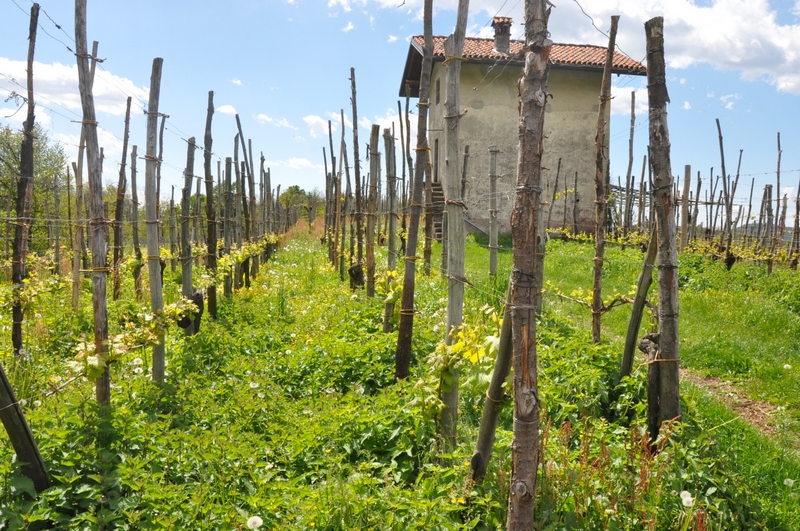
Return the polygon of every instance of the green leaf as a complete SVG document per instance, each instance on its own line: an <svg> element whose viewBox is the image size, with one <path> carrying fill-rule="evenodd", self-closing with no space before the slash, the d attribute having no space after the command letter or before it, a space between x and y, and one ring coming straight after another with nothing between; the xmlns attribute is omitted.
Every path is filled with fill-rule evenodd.
<svg viewBox="0 0 800 531"><path fill-rule="evenodd" d="M24 492L30 495L31 497L36 498L36 493L33 481L29 478L25 476L17 476L12 479L11 483L12 487L15 492Z"/></svg>

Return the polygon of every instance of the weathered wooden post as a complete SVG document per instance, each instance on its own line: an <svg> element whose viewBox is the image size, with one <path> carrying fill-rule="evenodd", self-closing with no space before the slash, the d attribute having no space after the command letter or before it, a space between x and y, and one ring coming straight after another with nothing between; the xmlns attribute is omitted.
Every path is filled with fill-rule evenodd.
<svg viewBox="0 0 800 531"><path fill-rule="evenodd" d="M548 208L548 213L545 226L549 230L551 221L552 213L558 193L558 188L561 166L562 158L559 157L557 165L557 169L552 191L551 199ZM496 193L496 185L492 192L491 176L490 174L490 202ZM491 174L491 160L490 162L490 172ZM491 217L490 219L490 227L491 225ZM489 148L491 150L493 146Z"/></svg>
<svg viewBox="0 0 800 531"><path fill-rule="evenodd" d="M660 333L658 345L659 351L659 423L680 418L679 365L678 266L673 210L675 206L670 160L670 148L666 106L669 99L666 85L664 49L663 17L657 17L645 22L647 45L647 66L651 163L653 174L652 198L657 219L658 241L658 272ZM650 433L651 440L655 440L657 433Z"/></svg>
<svg viewBox="0 0 800 531"><path fill-rule="evenodd" d="M427 123L429 103L428 95L429 91L434 43L432 33L432 0L424 0L423 11L424 39L419 95L418 127L415 152L416 158L414 169L414 182L411 188L412 192L407 242L404 260L405 265L399 327L395 361L395 375L397 379L408 378L410 365L414 315L415 279L419 226L422 209L422 194L423 190L425 158L429 149L427 137Z"/></svg>
<svg viewBox="0 0 800 531"><path fill-rule="evenodd" d="M181 203L181 262L182 284L182 296L190 300L194 294L194 290L192 282L192 248L190 240L190 203L192 182L194 177L194 155L196 147L195 141L195 137L191 137L188 141L187 156L187 162L184 174L184 186L182 190ZM188 325L184 330L187 335L193 335L196 331L194 325L194 319L191 319Z"/></svg>
<svg viewBox="0 0 800 531"><path fill-rule="evenodd" d="M611 16L611 24L602 80L595 144L595 202L596 206L595 229L595 253L593 270L594 274L592 305L592 343L600 343L602 307L603 309L602 290L602 274L604 258L606 219L607 212L606 167L607 154L606 125L606 109L611 96L610 89L614 49L619 16Z"/></svg>
<svg viewBox="0 0 800 531"><path fill-rule="evenodd" d="M375 257L374 252L376 223L377 219L377 180L379 179L380 167L380 153L378 150L378 143L380 128L379 124L373 124L372 127L369 146L370 152L370 172L369 179L366 233L366 266L367 270L366 281L366 295L373 298L375 294L374 278L375 270Z"/></svg>
<svg viewBox="0 0 800 531"><path fill-rule="evenodd" d="M225 209L225 215L223 219L224 246L223 251L224 256L230 254L233 237L232 216L234 216L233 199L231 191L231 182L232 178L231 171L232 160L228 156L225 161L224 199ZM232 281L230 268L225 271L224 284L224 296L229 299L232 297Z"/></svg>
<svg viewBox="0 0 800 531"><path fill-rule="evenodd" d="M171 196L169 206L169 230L170 252L170 268L173 273L176 269L177 241L176 212L174 197L175 188L172 184L171 191Z"/></svg>
<svg viewBox="0 0 800 531"><path fill-rule="evenodd" d="M159 157L156 156L156 140L158 123L161 74L163 62L163 58L154 58L152 70L147 116L147 146L145 158L145 202L147 246L147 259L150 287L151 312L156 313L163 309L163 298L161 274L156 186L156 169ZM152 377L154 382L160 385L164 382L165 362L165 352L163 330L159 335L157 345L153 347L153 360Z"/></svg>
<svg viewBox="0 0 800 531"><path fill-rule="evenodd" d="M691 165L685 165L684 181L681 204L681 234L679 251L682 252L688 243L689 235L689 197L691 181Z"/></svg>
<svg viewBox="0 0 800 531"><path fill-rule="evenodd" d="M628 233L631 229L632 221L632 191L633 185L632 168L634 160L634 155L633 151L634 147L635 115L635 90L631 90L631 120L629 138L629 154L628 165L626 173L625 204L623 218L623 236L627 237Z"/></svg>
<svg viewBox="0 0 800 531"><path fill-rule="evenodd" d="M143 290L142 286L141 273L144 263L140 245L139 230L139 206L137 184L137 146L133 145L131 151L131 183L132 205L131 217L132 235L136 264L133 270L136 296L137 300L141 299Z"/></svg>
<svg viewBox="0 0 800 531"><path fill-rule="evenodd" d="M214 205L214 181L211 168L211 160L213 140L211 130L211 126L214 109L213 99L214 91L209 91L208 96L207 113L204 137L204 179L206 191L207 242L206 267L210 275L216 277L217 265L217 223ZM217 319L217 309L216 284L212 283L207 289L207 302L209 315L213 318Z"/></svg>
<svg viewBox="0 0 800 531"><path fill-rule="evenodd" d="M395 152L394 139L389 129L385 128L383 132L385 151L388 210L387 251L387 270L391 272L396 272L396 252L397 222L396 179ZM386 302L384 311L383 331L387 333L392 331L391 319L394 313L394 302Z"/></svg>
<svg viewBox="0 0 800 531"><path fill-rule="evenodd" d="M363 259L363 201L361 187L359 151L356 87L355 69L351 67L350 71L351 75L351 91L353 139L354 170L356 206L357 259L356 263L360 265Z"/></svg>
<svg viewBox="0 0 800 531"><path fill-rule="evenodd" d="M490 195L489 199L490 203L489 250L490 254L489 273L492 277L496 276L498 257L498 241L499 225L497 217L497 181L498 177L497 172L497 156L500 150L494 145L489 147L490 157L489 173ZM558 181L558 173L557 171L555 187L557 187ZM561 160L559 157L559 171ZM550 210L552 212L552 203Z"/></svg>
<svg viewBox="0 0 800 531"><path fill-rule="evenodd" d="M445 53L448 57L446 82L447 86L445 101L445 166L447 241L448 246L447 257L448 298L445 342L448 346L454 342L456 333L463 321L465 241L464 210L466 206L461 193L460 142L460 89L461 57L463 53L469 0L459 0L456 23L453 33L444 42ZM443 369L440 385L440 393L444 406L441 416L441 428L445 451L452 451L456 447L459 386L458 382L459 376L457 368L449 366Z"/></svg>
<svg viewBox="0 0 800 531"><path fill-rule="evenodd" d="M513 271L507 308L511 315L514 377L514 415L512 453L512 472L509 495L507 529L511 531L531 530L534 514L536 482L539 457L539 405L536 338L536 296L541 287L537 285L536 264L536 243L540 212L542 140L548 72L548 60L552 44L548 37L547 24L550 12L546 0L525 0L525 65L519 85L521 103L515 203L511 219L512 236L514 241Z"/></svg>
<svg viewBox="0 0 800 531"><path fill-rule="evenodd" d="M126 169L126 160L129 135L130 109L132 98L128 96L126 104L126 111L123 144L122 158L120 166L115 207L114 235L113 254L113 299L118 301L120 294L120 280L119 269L123 256L123 242L122 238L123 232L122 227L124 216L124 200L127 184Z"/></svg>
<svg viewBox="0 0 800 531"><path fill-rule="evenodd" d="M44 462L12 388L0 363L0 417L19 461L25 463L22 467L22 473L32 481L37 492L41 492L50 486L50 480ZM28 192L28 183L32 184L34 167L33 136L33 128L35 120L35 107L33 85L33 63L36 37L38 25L39 4L33 3L31 10L27 72L27 112L20 154L20 181L24 181L24 185L18 185L18 191ZM20 276L20 284L24 273L24 255L22 246L18 244L17 232L20 231L19 244L27 240L27 235L21 234L23 227L27 232L27 225L24 219L28 215L25 211L18 210L18 223L15 227L14 261L22 259L21 263L15 262L13 266L14 276ZM18 346L14 343L15 354L19 354L21 346L21 328ZM15 302L14 307L14 320L16 325L17 318ZM20 322L22 310L20 305Z"/></svg>

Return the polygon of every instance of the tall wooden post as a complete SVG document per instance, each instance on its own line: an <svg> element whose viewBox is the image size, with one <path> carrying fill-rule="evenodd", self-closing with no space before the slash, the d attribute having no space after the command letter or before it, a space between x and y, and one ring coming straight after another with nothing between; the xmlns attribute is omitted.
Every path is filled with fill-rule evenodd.
<svg viewBox="0 0 800 531"><path fill-rule="evenodd" d="M225 214L223 218L223 223L224 243L223 254L228 255L230 254L233 237L232 222L232 217L234 216L233 199L231 191L231 179L232 181L231 169L232 161L230 157L226 157L225 164L224 191L223 189ZM224 296L230 299L232 295L232 285L231 272L226 270L224 280Z"/></svg>
<svg viewBox="0 0 800 531"><path fill-rule="evenodd" d="M214 91L209 91L208 96L207 113L204 137L204 179L206 191L207 242L206 267L210 275L215 276L217 268L217 223L214 205L214 180L212 175L211 166L212 145L213 141L211 130L211 126L214 109L213 99ZM217 308L216 285L212 283L207 290L207 296L208 312L212 318L217 319Z"/></svg>
<svg viewBox="0 0 800 531"><path fill-rule="evenodd" d="M395 360L395 375L397 379L408 378L411 358L414 315L415 280L419 227L422 210L422 197L424 178L425 159L429 150L427 135L427 123L429 103L429 91L434 43L432 33L432 0L424 0L423 9L424 40L419 95L418 127L415 154L414 177L408 229L408 236L404 260L405 265L398 337Z"/></svg>
<svg viewBox="0 0 800 531"><path fill-rule="evenodd" d="M191 137L188 141L186 170L184 172L184 186L182 190L181 203L181 262L182 284L182 296L190 300L194 294L192 282L192 248L190 238L190 202L194 168L194 155L196 147L195 137ZM186 335L191 335L196 332L194 325L195 320L191 319L189 324L185 329Z"/></svg>
<svg viewBox="0 0 800 531"><path fill-rule="evenodd" d="M379 124L373 124L372 127L369 146L370 152L370 169L367 207L366 238L366 295L373 298L375 294L374 278L375 270L375 258L374 251L377 214L377 180L379 179L380 165L380 153L378 150L378 144L380 129Z"/></svg>
<svg viewBox="0 0 800 531"><path fill-rule="evenodd" d="M156 141L159 111L160 86L163 58L154 58L152 69L147 117L147 146L145 158L145 202L147 246L147 259L150 287L151 312L155 313L163 308L163 299L159 245L159 239L156 185L156 174L158 158L156 154ZM165 352L163 332L159 332L158 345L153 347L153 381L160 385L164 382L165 362Z"/></svg>
<svg viewBox="0 0 800 531"><path fill-rule="evenodd" d="M537 364L535 298L541 287L537 285L535 266L538 223L540 213L542 141L548 72L548 60L552 44L548 37L547 24L550 12L546 0L525 0L525 65L519 85L521 103L515 203L511 219L512 236L514 240L513 272L507 309L511 314L514 376L514 415L512 451L512 473L509 494L507 525L509 531L531 530L533 521L537 471L539 458L539 401Z"/></svg>
<svg viewBox="0 0 800 531"><path fill-rule="evenodd" d="M627 237L632 225L632 190L633 186L632 167L634 159L633 149L634 145L635 117L635 91L631 90L631 120L629 138L629 154L628 165L626 173L626 181L625 204L623 216L623 235Z"/></svg>
<svg viewBox="0 0 800 531"><path fill-rule="evenodd" d="M169 206L169 231L170 253L170 268L173 273L176 269L177 243L176 211L174 196L175 187L172 184L171 191L171 196Z"/></svg>
<svg viewBox="0 0 800 531"><path fill-rule="evenodd" d="M595 160L595 189L596 195L595 202L596 206L595 229L595 253L593 270L594 274L592 305L592 343L600 343L601 321L603 303L602 296L602 275L604 256L607 207L606 172L607 148L606 131L606 109L611 96L610 89L614 49L619 16L611 16L611 24L602 80L595 144L596 149Z"/></svg>
<svg viewBox="0 0 800 531"><path fill-rule="evenodd" d="M123 142L122 161L121 159L115 207L114 235L113 254L113 267L114 271L113 284L113 299L118 301L120 294L120 282L119 269L123 254L122 225L124 217L124 199L127 185L126 166L127 149L129 137L130 109L132 98L128 96L126 104L126 112Z"/></svg>
<svg viewBox="0 0 800 531"><path fill-rule="evenodd" d="M356 205L356 223L357 245L357 264L361 264L363 257L363 201L361 189L360 164L359 153L358 130L356 87L355 69L351 67L351 91L353 139L354 170Z"/></svg>
<svg viewBox="0 0 800 531"><path fill-rule="evenodd" d="M140 245L139 230L139 205L137 183L137 146L133 144L131 152L131 183L132 205L131 219L132 231L132 237L136 262L133 273L134 278L136 298L140 300L142 296L142 291L141 270L144 264Z"/></svg>
<svg viewBox="0 0 800 531"><path fill-rule="evenodd" d="M681 204L681 229L680 246L679 250L681 253L688 244L689 232L689 197L691 181L691 165L685 165L684 182Z"/></svg>
<svg viewBox="0 0 800 531"><path fill-rule="evenodd" d="M489 173L490 195L489 199L490 203L489 251L490 255L489 270L489 274L493 277L496 275L498 258L498 241L499 225L497 217L497 181L498 177L497 172L497 157L499 150L495 145L489 147L490 157ZM561 160L559 159L559 169ZM557 186L557 176L556 181L555 186Z"/></svg>
<svg viewBox="0 0 800 531"><path fill-rule="evenodd" d="M386 172L386 184L388 208L387 251L387 271L396 272L396 239L397 235L396 188L397 175L396 175L394 139L389 128L385 128L383 133L385 150ZM387 333L392 331L391 318L394 312L394 302L389 302L385 304L384 312L383 331Z"/></svg>
<svg viewBox="0 0 800 531"><path fill-rule="evenodd" d="M653 173L653 186L652 195L657 222L658 238L658 274L660 323L659 352L659 423L681 417L679 385L678 266L673 210L675 206L670 159L670 149L666 107L669 100L666 83L664 53L663 17L657 17L645 22L647 46L647 65L651 162ZM657 434L651 433L651 440L655 440Z"/></svg>

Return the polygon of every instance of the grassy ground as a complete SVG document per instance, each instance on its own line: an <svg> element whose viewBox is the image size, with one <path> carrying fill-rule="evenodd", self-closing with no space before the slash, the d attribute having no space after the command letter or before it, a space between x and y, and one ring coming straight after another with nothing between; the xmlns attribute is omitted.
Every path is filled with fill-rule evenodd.
<svg viewBox="0 0 800 531"><path fill-rule="evenodd" d="M503 408L489 475L481 485L469 484L466 476L492 361L490 336L496 335L507 279L488 277L488 250L471 240L468 247L466 307L461 352L449 352L440 344L445 316L445 281L419 277L412 378L398 385L393 381L395 335L381 332L384 283L376 300L351 292L327 263L317 239L302 229L287 242L250 288L221 303L218 322L204 321L200 335L187 339L174 327L167 336L167 384L161 389L148 382L149 351L131 350L112 369L112 408L102 413L94 406L92 384L80 379L46 399L45 392L72 377L68 366L81 335L92 332L88 309L71 317L61 305L70 287L57 284L33 298L28 311L41 317L26 329L27 356L18 360L5 353L1 360L15 383L55 485L35 500L5 439L0 437L0 529L34 529L43 522L60 529L245 529L249 517L259 516L265 529L501 529L504 523L511 448L511 410ZM779 416L778 436L767 438L702 390L683 384L684 423L668 428L655 457L646 452L643 371L618 383L616 373L628 311L624 306L605 316L603 345L589 345L589 310L555 293L581 298L590 289L593 248L588 242L548 243L546 309L538 330L543 424L543 447L536 529L680 529L685 523L693 529L800 529L800 505L786 479L800 479L800 464L790 445L799 408L793 390L797 351L792 349L797 306L792 298L793 272L778 271L770 277L737 263L730 275L716 264L687 254L681 258L681 323L683 365L733 381L751 394L786 408ZM442 455L436 437L440 362L455 355L461 364L460 442L454 454ZM606 292L627 293L636 280L642 256L638 249L607 248ZM142 311L127 280L123 300L111 305L112 334ZM164 292L168 302L179 296L177 279L168 272ZM696 500L692 508L683 507L679 493L687 490ZM499 271L509 271L511 252L501 251ZM9 326L10 315L1 314L0 326Z"/></svg>

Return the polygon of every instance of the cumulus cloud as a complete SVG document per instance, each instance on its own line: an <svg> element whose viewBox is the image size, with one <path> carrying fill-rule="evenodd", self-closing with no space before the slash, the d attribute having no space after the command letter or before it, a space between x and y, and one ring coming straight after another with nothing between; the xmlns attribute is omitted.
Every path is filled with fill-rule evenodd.
<svg viewBox="0 0 800 531"><path fill-rule="evenodd" d="M328 134L328 122L323 118L319 116L315 115L310 115L303 117L303 121L308 125L310 135L314 138L324 135Z"/></svg>
<svg viewBox="0 0 800 531"><path fill-rule="evenodd" d="M648 97L646 87L638 87L636 88L629 86L620 87L612 85L611 90L612 95L611 106L611 114L630 115L631 101L631 92L635 92L635 114L638 115L646 114L648 111Z"/></svg>
<svg viewBox="0 0 800 531"><path fill-rule="evenodd" d="M395 109L388 108L383 115L376 115L371 118L363 117L359 120L359 125L363 128L367 130L371 129L372 124L376 124L380 125L381 135L383 134L383 130L387 128L391 130L394 124L394 134L397 140L396 143L399 149L400 143L399 139L400 135L400 117ZM416 116L409 116L412 143L416 141L417 127L417 121ZM405 121L403 125L405 133Z"/></svg>
<svg viewBox="0 0 800 531"><path fill-rule="evenodd" d="M398 39L397 37L393 35L389 35L387 42L392 43L397 41Z"/></svg>
<svg viewBox="0 0 800 531"><path fill-rule="evenodd" d="M352 22L348 22L346 26L341 30L346 33L347 33L352 30L356 28L355 27Z"/></svg>
<svg viewBox="0 0 800 531"><path fill-rule="evenodd" d="M231 105L227 104L216 108L216 111L223 114L233 115L237 114L237 113L236 109Z"/></svg>
<svg viewBox="0 0 800 531"><path fill-rule="evenodd" d="M690 103L691 102L685 101L683 105L683 109L688 110L690 110L692 107Z"/></svg>
<svg viewBox="0 0 800 531"><path fill-rule="evenodd" d="M724 95L720 97L720 101L724 104L724 108L728 110L733 110L735 101L739 99L739 94L734 94Z"/></svg>
<svg viewBox="0 0 800 531"><path fill-rule="evenodd" d="M232 84L241 86L242 85L242 81L241 80L237 78L233 78L231 81Z"/></svg>
<svg viewBox="0 0 800 531"><path fill-rule="evenodd" d="M313 170L318 170L322 171L325 167L321 164L315 164L306 158L293 157L288 159L278 160L273 160L265 161L265 165L271 168L276 168L299 169L304 170L308 169Z"/></svg>
<svg viewBox="0 0 800 531"><path fill-rule="evenodd" d="M33 66L36 97L45 106L60 106L69 110L80 112L81 106L76 65L67 66L60 63L45 64L35 61ZM119 116L125 114L127 97L132 96L135 110L137 104L146 104L149 94L148 88L136 86L130 79L117 76L100 66L96 71L93 92L97 112ZM27 90L25 85L27 62L0 57L0 81L6 87L21 93Z"/></svg>
<svg viewBox="0 0 800 531"><path fill-rule="evenodd" d="M276 119L262 113L258 114L255 117L258 122L262 124L270 123L278 127L283 127L291 129L296 131L298 128L289 123L286 118Z"/></svg>

